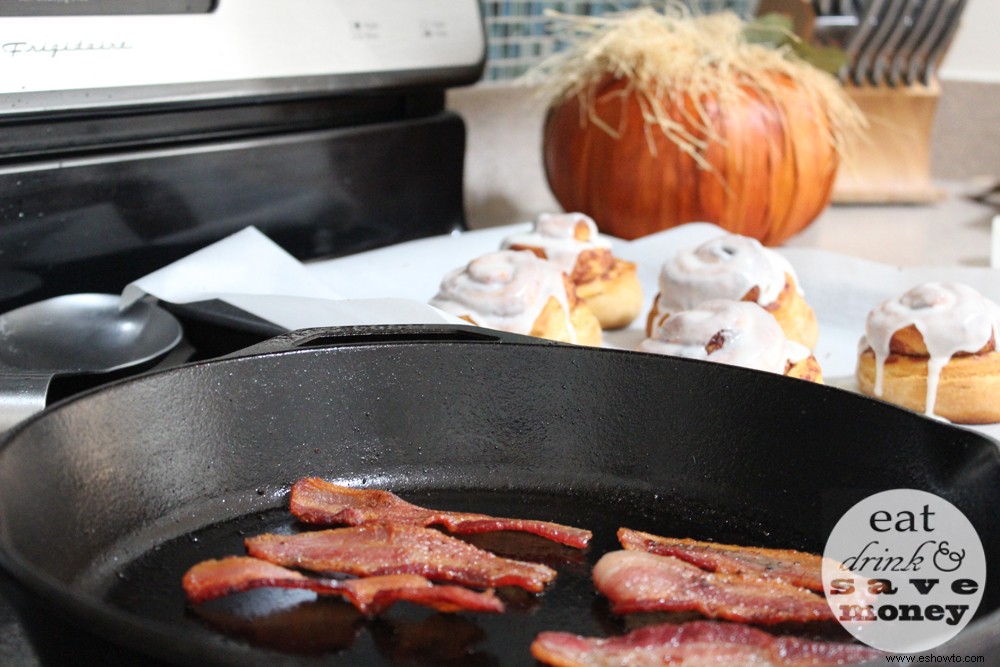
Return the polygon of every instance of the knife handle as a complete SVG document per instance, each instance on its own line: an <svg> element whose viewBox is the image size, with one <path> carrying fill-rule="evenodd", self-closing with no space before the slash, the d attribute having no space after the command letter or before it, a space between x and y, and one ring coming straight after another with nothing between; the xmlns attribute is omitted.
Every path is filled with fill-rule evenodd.
<svg viewBox="0 0 1000 667"><path fill-rule="evenodd" d="M950 14L946 17L947 22L942 32L928 54L919 75L920 82L929 86L939 61L944 55L954 36L957 31L964 6L966 0L954 0L950 9Z"/></svg>

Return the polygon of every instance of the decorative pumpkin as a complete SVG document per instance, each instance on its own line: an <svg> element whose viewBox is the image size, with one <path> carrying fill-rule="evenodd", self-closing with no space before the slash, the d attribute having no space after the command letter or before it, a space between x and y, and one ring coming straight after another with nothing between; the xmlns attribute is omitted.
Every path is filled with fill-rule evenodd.
<svg viewBox="0 0 1000 667"><path fill-rule="evenodd" d="M589 214L605 232L628 240L687 222L711 222L733 232L757 238L767 245L779 244L811 223L829 203L838 165L838 146L845 129L858 122L858 114L833 77L779 50L745 42L741 36L742 21L733 14L667 16L645 9L586 23L587 37L560 57L548 77L557 84L543 129L543 163L552 193L565 209Z"/></svg>

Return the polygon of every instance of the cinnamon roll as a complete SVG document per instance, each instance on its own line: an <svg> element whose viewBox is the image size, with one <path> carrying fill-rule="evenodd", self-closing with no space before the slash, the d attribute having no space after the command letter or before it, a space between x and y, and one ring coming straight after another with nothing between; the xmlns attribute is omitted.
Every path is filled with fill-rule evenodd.
<svg viewBox="0 0 1000 667"><path fill-rule="evenodd" d="M530 251L501 250L480 257L448 273L443 279L438 293L430 302L433 306L480 326L570 343L597 346L601 344L601 329L598 320L576 293L573 284L555 264L539 258Z"/></svg>
<svg viewBox="0 0 1000 667"><path fill-rule="evenodd" d="M1000 423L1000 353L996 349L997 330L1000 325L1000 307L969 286L957 283L927 283L913 288L897 298L888 300L871 311L866 320L865 334L860 343L857 377L860 390L867 395L878 397L909 409L964 424Z"/></svg>
<svg viewBox="0 0 1000 667"><path fill-rule="evenodd" d="M635 264L612 256L610 239L599 234L595 223L590 217L580 213L542 214L537 218L531 231L510 236L503 240L502 247L506 249L529 250L544 259L551 261L567 274L575 285L578 296L584 300L606 330L625 327L637 317L642 308L642 292Z"/></svg>
<svg viewBox="0 0 1000 667"><path fill-rule="evenodd" d="M674 313L659 326L652 336L639 343L639 351L715 362L766 371L822 384L822 371L817 361L805 345L789 340L776 320L756 303L746 301L712 300L700 304L697 308Z"/></svg>
<svg viewBox="0 0 1000 667"><path fill-rule="evenodd" d="M647 321L647 335L651 335L664 319L679 311L689 310L708 300L719 299L755 302L767 310L778 322L788 338L811 349L815 346L819 331L815 314L804 298L794 270L790 263L778 253L761 245L756 239L734 234L727 234L690 249L683 250L663 264L659 277L659 289Z"/></svg>

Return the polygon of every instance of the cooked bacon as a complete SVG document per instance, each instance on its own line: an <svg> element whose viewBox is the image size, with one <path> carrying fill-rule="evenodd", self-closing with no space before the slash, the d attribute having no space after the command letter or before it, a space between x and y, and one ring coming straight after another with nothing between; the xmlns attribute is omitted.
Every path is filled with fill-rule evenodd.
<svg viewBox="0 0 1000 667"><path fill-rule="evenodd" d="M822 573L822 560L820 556L792 550L784 550L739 546L664 537L624 528L618 530L619 541L625 549L642 551L678 558L706 570L723 573L755 575L768 579L774 579L819 592L823 592Z"/></svg>
<svg viewBox="0 0 1000 667"><path fill-rule="evenodd" d="M805 589L778 581L744 575L711 573L673 557L627 550L608 553L600 559L593 569L593 579L598 590L610 600L615 613L666 611L695 611L707 617L761 624L833 620L833 615L825 600Z"/></svg>
<svg viewBox="0 0 1000 667"><path fill-rule="evenodd" d="M394 523L424 526L439 525L456 534L471 534L501 531L513 531L531 533L559 543L577 548L585 548L593 534L587 530L544 521L493 517L482 514L453 512L428 509L409 503L389 491L369 489L358 489L339 485L317 478L303 478L294 484L291 491L290 508L293 515L303 522L322 525L359 525L367 523Z"/></svg>
<svg viewBox="0 0 1000 667"><path fill-rule="evenodd" d="M406 525L365 524L360 526L308 532L291 535L268 534L247 538L245 544L250 555L280 565L300 568L318 572L335 572L361 576L372 576L390 574L417 574L436 581L448 581L479 588L491 588L510 585L520 587L532 592L540 592L556 575L555 570L543 565L503 558L430 528Z"/></svg>
<svg viewBox="0 0 1000 667"><path fill-rule="evenodd" d="M693 621L682 625L664 624L643 627L622 636L607 638L589 638L562 632L542 632L531 645L531 653L539 662L556 667L607 667L625 665L632 667L662 667L666 665L751 665L763 667L820 667L858 663L873 660L884 654L862 645L827 641L808 640L789 636L775 636L753 627L710 621Z"/></svg>
<svg viewBox="0 0 1000 667"><path fill-rule="evenodd" d="M322 595L337 595L343 597L365 615L376 615L398 601L407 601L443 612L471 611L503 612L503 604L491 591L479 592L458 586L437 586L425 578L418 575L402 574L343 580L311 578L293 570L252 557L233 556L217 560L209 560L198 563L188 570L181 581L188 599L194 605L228 595L257 588L272 587L309 590Z"/></svg>

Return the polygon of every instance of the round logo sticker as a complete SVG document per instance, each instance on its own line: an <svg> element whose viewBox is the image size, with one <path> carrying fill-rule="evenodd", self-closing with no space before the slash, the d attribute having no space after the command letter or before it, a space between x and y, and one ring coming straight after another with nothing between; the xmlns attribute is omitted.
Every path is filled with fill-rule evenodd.
<svg viewBox="0 0 1000 667"><path fill-rule="evenodd" d="M838 621L858 640L877 649L897 653L912 653L932 649L951 639L968 624L979 605L985 588L986 558L978 533L962 512L949 502L934 494L912 489L896 489L875 494L859 502L840 519L829 537L824 553L822 576L827 602Z"/></svg>

